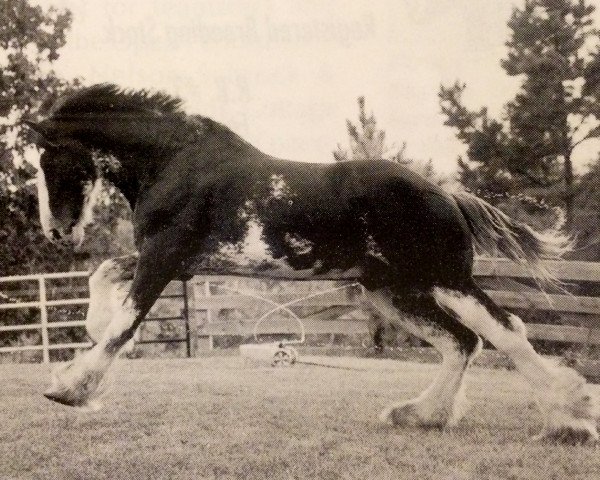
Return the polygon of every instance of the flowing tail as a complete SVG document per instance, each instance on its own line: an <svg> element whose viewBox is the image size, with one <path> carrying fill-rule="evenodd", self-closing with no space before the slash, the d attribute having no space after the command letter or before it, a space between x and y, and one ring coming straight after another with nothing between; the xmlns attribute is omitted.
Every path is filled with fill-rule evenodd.
<svg viewBox="0 0 600 480"><path fill-rule="evenodd" d="M528 268L537 280L545 284L558 286L562 283L544 266L542 259L561 259L565 253L572 250L573 242L568 236L560 233L557 227L543 233L537 232L527 225L511 218L498 209L487 202L467 192L458 192L453 195L472 232L475 248L481 252L493 253L497 252L518 263L526 263Z"/></svg>

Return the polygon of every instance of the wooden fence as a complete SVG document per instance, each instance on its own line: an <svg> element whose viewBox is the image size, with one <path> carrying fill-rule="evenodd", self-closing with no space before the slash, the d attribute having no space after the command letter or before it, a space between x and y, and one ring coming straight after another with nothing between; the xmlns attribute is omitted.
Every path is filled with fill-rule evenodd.
<svg viewBox="0 0 600 480"><path fill-rule="evenodd" d="M261 335L299 335L300 329L297 318L301 318L306 334L320 334L367 335L369 312L365 309L361 287L354 284L340 289L340 282L285 282L212 276L196 276L182 292L173 294L174 289L182 289L171 284L165 293L166 298L182 298L181 315L169 315L147 320L185 320L185 333L177 338L140 339L142 343L186 341L188 356L203 345L210 349L223 337L234 336L248 337L254 334L257 319L265 317L258 330ZM530 274L526 268L503 259L479 259L476 263L475 274L491 297L500 305L530 319L533 313L547 313L554 321L542 323L526 323L530 339L600 345L600 296L587 296L576 294L542 294L531 285ZM49 332L53 328L83 327L84 320L48 321L48 308L69 305L86 305L89 298L48 299L47 280L81 277L87 277L87 272L57 273L0 278L0 292L7 282L36 282L39 295L35 301L0 303L0 321L4 310L36 307L40 312L40 321L32 324L0 326L0 339L3 332L33 330L41 331L41 343L37 345L20 345L0 347L0 353L41 350L44 362L50 361L50 350L88 348L89 342L51 344ZM562 262L547 262L547 267L562 280L577 286L586 285L600 292L600 263L566 261ZM188 293L191 306L189 316L187 310Z"/></svg>
<svg viewBox="0 0 600 480"><path fill-rule="evenodd" d="M292 338L299 338L302 328L297 319L301 319L305 334L343 334L347 335L368 333L367 317L364 312L360 312L363 302L362 286L346 282L346 288L342 282L318 281L312 282L274 281L218 276L196 276L193 280L193 295L197 321L197 337L208 339L208 348L212 350L216 338L230 336L244 336L286 335ZM257 321L262 319L260 326L256 329Z"/></svg>
<svg viewBox="0 0 600 480"><path fill-rule="evenodd" d="M600 297L574 294L545 294L534 288L523 288L521 283L515 282L515 290L485 290L497 304L526 317L532 312L546 312L556 316L559 324L526 323L529 339L556 341L594 345L600 344ZM546 265L548 269L566 284L565 288L574 289L583 284L599 286L600 282L600 262L566 261L547 261ZM529 279L531 275L527 268L504 259L479 259L476 263L475 274L480 281L491 278ZM595 288L597 293L600 288Z"/></svg>
<svg viewBox="0 0 600 480"><path fill-rule="evenodd" d="M197 335L208 338L208 347L212 348L216 337L233 335L246 336L253 334L257 319L256 304L262 302L264 309L275 310L277 305L285 305L302 318L306 334L368 334L367 314L358 312L365 307L358 287L351 287L322 295L314 295L310 288L308 292L291 287L295 282L277 282L280 291L257 293L255 289L265 282L258 281L245 281L231 277L196 276L193 281L195 309L199 316ZM525 267L503 259L482 259L476 261L475 274L484 285L489 279L504 279L496 288L486 288L486 292L500 305L527 318L533 313L547 312L558 318L554 323L527 323L528 334L531 339L600 345L600 297L571 294L546 294L520 281L530 280L531 274ZM546 262L546 267L564 282L600 284L600 263L573 261ZM297 334L299 330L297 323L290 321L282 322L280 314L278 320L261 324L260 334ZM322 282L316 285L322 290L330 288L335 284ZM289 312L279 309L278 313L289 316ZM288 284L291 288L280 288Z"/></svg>

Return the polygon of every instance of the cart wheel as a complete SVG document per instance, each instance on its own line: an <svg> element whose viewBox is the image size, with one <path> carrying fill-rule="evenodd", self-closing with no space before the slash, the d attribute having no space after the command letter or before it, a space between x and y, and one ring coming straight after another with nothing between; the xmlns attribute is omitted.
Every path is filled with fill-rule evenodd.
<svg viewBox="0 0 600 480"><path fill-rule="evenodd" d="M290 366L296 360L293 360L291 355L284 349L280 349L275 352L273 358L272 362L272 366L277 367L283 367Z"/></svg>
<svg viewBox="0 0 600 480"><path fill-rule="evenodd" d="M292 366L294 364L298 361L298 356L299 356L297 351L295 348L288 346L286 349L288 352L291 358L290 364L291 362Z"/></svg>

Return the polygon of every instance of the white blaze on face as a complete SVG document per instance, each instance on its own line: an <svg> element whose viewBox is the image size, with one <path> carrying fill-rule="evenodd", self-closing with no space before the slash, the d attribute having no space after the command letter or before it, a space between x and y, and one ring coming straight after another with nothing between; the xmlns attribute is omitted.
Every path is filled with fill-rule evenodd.
<svg viewBox="0 0 600 480"><path fill-rule="evenodd" d="M47 238L52 240L51 230L57 227L57 223L53 216L52 216L49 204L49 195L43 169L40 167L37 173L37 187L38 193L39 215L40 221L44 234Z"/></svg>
<svg viewBox="0 0 600 480"><path fill-rule="evenodd" d="M74 227L72 235L76 244L79 245L83 242L84 238L85 227L92 223L93 219L93 211L102 190L102 181L99 177L94 183L90 183L85 186L84 198L84 202L81 214L77 223Z"/></svg>

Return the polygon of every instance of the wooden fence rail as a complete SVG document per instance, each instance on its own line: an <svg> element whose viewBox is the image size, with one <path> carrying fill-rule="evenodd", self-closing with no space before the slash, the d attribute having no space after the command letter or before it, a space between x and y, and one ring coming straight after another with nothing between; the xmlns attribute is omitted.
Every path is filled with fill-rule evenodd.
<svg viewBox="0 0 600 480"><path fill-rule="evenodd" d="M558 316L561 324L553 324L527 323L528 338L532 339L596 345L600 345L600 297L563 294L545 294L535 291L487 290L488 294L501 306L519 313L535 311L552 313ZM566 261L547 261L544 266L565 284L566 289L582 282L596 284L600 283L600 262ZM475 277L525 279L531 278L531 274L527 268L505 259L479 259L475 265Z"/></svg>
<svg viewBox="0 0 600 480"><path fill-rule="evenodd" d="M280 282L243 279L231 277L197 276L189 283L190 293L185 285L182 294L170 284L164 296L182 298L182 317L166 317L165 320L186 319L185 340L189 356L193 347L203 344L195 339L207 339L207 348L212 348L218 337L237 335L246 337L254 334L257 320L267 312L271 314L260 326L259 333L266 335L280 334L291 335L300 334L300 329L294 317L302 318L306 334L328 334L367 335L369 312L365 309L361 288L353 285L323 294L317 293L341 284L333 282ZM522 283L532 276L527 268L504 259L477 259L474 273L482 281L489 279L502 279L509 283L485 291L501 306L522 313L533 312L547 312L559 317L559 321L553 324L527 323L528 336L532 339L600 345L600 297L562 294L544 294ZM51 350L87 348L90 342L51 344L49 332L55 328L83 327L84 320L48 321L48 308L55 307L88 304L89 298L49 299L47 282L51 280L88 277L88 272L63 273L27 275L0 278L0 294L4 285L11 282L37 282L37 289L5 290L9 292L26 294L29 300L37 290L37 300L31 301L0 303L0 321L3 311L28 308L40 309L39 323L0 326L0 339L3 332L38 330L41 334L41 345L20 345L0 347L0 354L41 349L43 362L49 362ZM567 261L545 263L548 269L565 282L600 283L600 263ZM85 293L81 286L68 287L58 286L52 289L53 295L69 292ZM187 306L189 294L191 307L188 323ZM141 343L153 343L160 340L150 339Z"/></svg>
<svg viewBox="0 0 600 480"><path fill-rule="evenodd" d="M487 293L501 306L516 312L551 312L559 316L562 324L527 323L529 339L600 345L600 297L595 297L566 294L546 294L520 283L515 283L516 290L486 289ZM196 276L193 281L195 310L201 318L197 334L208 339L208 347L213 348L215 337L232 335L247 336L253 334L257 316L254 311L243 315L246 310L256 308L258 300L241 292L232 292L240 280L233 277ZM295 308L303 307L317 309L317 313L302 317L306 334L368 334L367 315L356 314L365 305L360 297L341 290L321 296L312 296L302 301L303 292L291 290L283 293L262 293L264 304L283 304L296 299ZM585 282L600 283L600 263L575 261L549 261L544 264L556 277L565 282ZM531 273L526 267L505 259L479 258L475 265L475 276L482 280L486 278L498 278L520 280L531 279ZM292 334L300 332L295 322L283 322L279 321L261 324L260 334ZM236 311L243 314L241 318L221 318L219 314L224 311ZM228 285L227 290L219 292L219 285ZM283 284L292 282L278 282Z"/></svg>
<svg viewBox="0 0 600 480"><path fill-rule="evenodd" d="M545 261L543 265L555 276L564 281L579 281L600 282L600 262L568 261ZM498 258L478 258L475 264L474 272L475 276L531 278L531 273L525 265L520 265L506 259Z"/></svg>

